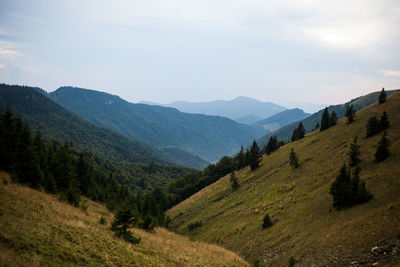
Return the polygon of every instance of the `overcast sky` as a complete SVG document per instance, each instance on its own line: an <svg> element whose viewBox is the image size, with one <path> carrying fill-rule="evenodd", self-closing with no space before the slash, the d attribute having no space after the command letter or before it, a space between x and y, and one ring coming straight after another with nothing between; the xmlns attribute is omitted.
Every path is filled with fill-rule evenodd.
<svg viewBox="0 0 400 267"><path fill-rule="evenodd" d="M77 86L116 94L132 102L147 100L166 104L175 100L204 101L219 99L231 99L237 96L249 96L260 100L280 103L294 101L335 104L343 102L360 95L379 90L384 86L387 90L400 88L400 0L292 0L288 1L218 0L137 0L52 0L0 0L0 82L37 86L50 92L64 85Z"/></svg>

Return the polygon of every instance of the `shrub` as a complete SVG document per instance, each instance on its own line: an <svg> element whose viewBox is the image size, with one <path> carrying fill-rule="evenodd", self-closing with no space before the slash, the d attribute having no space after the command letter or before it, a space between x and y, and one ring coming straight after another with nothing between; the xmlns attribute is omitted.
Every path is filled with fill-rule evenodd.
<svg viewBox="0 0 400 267"><path fill-rule="evenodd" d="M99 220L99 222L101 225L105 225L106 223L106 219L102 216Z"/></svg>
<svg viewBox="0 0 400 267"><path fill-rule="evenodd" d="M263 221L262 228L264 229L268 227L272 226L272 224L273 224L269 215L267 214L266 214L263 219Z"/></svg>

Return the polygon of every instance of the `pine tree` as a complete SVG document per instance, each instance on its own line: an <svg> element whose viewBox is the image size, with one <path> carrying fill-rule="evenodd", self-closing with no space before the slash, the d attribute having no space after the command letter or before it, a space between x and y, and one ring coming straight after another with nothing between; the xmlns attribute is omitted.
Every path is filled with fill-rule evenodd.
<svg viewBox="0 0 400 267"><path fill-rule="evenodd" d="M329 128L330 126L330 117L329 112L327 106L324 110L321 118L320 131L323 131Z"/></svg>
<svg viewBox="0 0 400 267"><path fill-rule="evenodd" d="M375 156L375 160L379 162L385 160L390 154L388 148L390 145L390 141L387 137L387 132L385 131L380 140L378 144L378 146L377 150L374 155Z"/></svg>
<svg viewBox="0 0 400 267"><path fill-rule="evenodd" d="M305 132L304 126L303 126L302 122L300 122L297 128L293 131L291 139L292 142L300 139L304 138Z"/></svg>
<svg viewBox="0 0 400 267"><path fill-rule="evenodd" d="M367 128L366 138L370 137L376 134L379 130L379 120L375 117L377 116L374 116L370 117L367 123L366 130Z"/></svg>
<svg viewBox="0 0 400 267"><path fill-rule="evenodd" d="M360 153L360 147L361 146L357 145L357 136L355 136L354 139L353 143L350 144L349 159L349 166L352 167L356 166L359 162L360 161L359 157Z"/></svg>
<svg viewBox="0 0 400 267"><path fill-rule="evenodd" d="M380 103L378 104L384 104L382 103L386 102L386 100L387 96L385 91L383 87L382 90L379 96L378 102Z"/></svg>
<svg viewBox="0 0 400 267"><path fill-rule="evenodd" d="M252 171L258 168L259 167L260 157L260 153L259 148L256 141L254 139L252 146L250 150L249 157L249 163Z"/></svg>
<svg viewBox="0 0 400 267"><path fill-rule="evenodd" d="M291 149L290 158L290 166L293 168L298 168L299 166L298 158L297 157L295 153L293 148Z"/></svg>
<svg viewBox="0 0 400 267"><path fill-rule="evenodd" d="M271 136L268 143L264 148L264 152L268 155L272 152L279 148L279 144L278 143L277 138L276 136L272 136L272 138Z"/></svg>
<svg viewBox="0 0 400 267"><path fill-rule="evenodd" d="M340 170L339 174L336 178L336 179L332 184L330 189L330 193L333 197L333 206L338 209L352 205L351 204L351 198L353 191L350 184L351 184L351 179L350 174L347 170L345 165L344 163Z"/></svg>
<svg viewBox="0 0 400 267"><path fill-rule="evenodd" d="M355 116L355 112L353 108L353 105L352 104L348 106L346 112L345 116L347 119L348 124L352 123L353 121L354 123Z"/></svg>
<svg viewBox="0 0 400 267"><path fill-rule="evenodd" d="M115 232L117 236L119 236L128 241L132 241L133 236L132 235L128 230L136 225L137 221L137 218L136 218L132 208L127 205L129 204L124 204L118 211L114 218L114 220L112 223L111 229Z"/></svg>
<svg viewBox="0 0 400 267"><path fill-rule="evenodd" d="M388 112L384 111L379 122L378 131L382 131L387 129L389 126L390 125L387 113Z"/></svg>
<svg viewBox="0 0 400 267"><path fill-rule="evenodd" d="M244 161L246 161L244 152L243 147L242 145L241 148L238 154L237 155L237 170L244 168L246 166L246 162Z"/></svg>
<svg viewBox="0 0 400 267"><path fill-rule="evenodd" d="M353 172L353 178L351 178L351 173L346 168L345 163L340 170L339 174L336 179L332 184L330 189L330 193L333 197L333 206L337 209L346 207L350 207L354 205L364 203L369 201L372 197L371 193L366 190L365 183L360 181L359 175L360 173L360 168L356 167Z"/></svg>
<svg viewBox="0 0 400 267"><path fill-rule="evenodd" d="M315 125L314 130L318 130L320 128L320 124L319 123L315 123L317 124Z"/></svg>
<svg viewBox="0 0 400 267"><path fill-rule="evenodd" d="M234 172L232 172L230 176L230 181L232 189L235 190L239 188L239 184Z"/></svg>
<svg viewBox="0 0 400 267"><path fill-rule="evenodd" d="M335 111L332 111L330 118L329 128L330 127L336 125L337 121L337 115Z"/></svg>

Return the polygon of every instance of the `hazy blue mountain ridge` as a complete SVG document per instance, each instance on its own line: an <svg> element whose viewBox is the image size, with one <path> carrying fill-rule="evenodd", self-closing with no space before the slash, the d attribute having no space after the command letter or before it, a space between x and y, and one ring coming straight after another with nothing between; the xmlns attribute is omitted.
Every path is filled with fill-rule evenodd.
<svg viewBox="0 0 400 267"><path fill-rule="evenodd" d="M176 148L198 156L212 162L219 160L222 156L231 154L237 151L241 145L246 144L266 133L263 128L241 124L224 117L184 113L174 108L142 104L134 104L126 101L117 96L92 90L72 87L62 87L49 95L52 99L67 109L99 125L116 131L132 139L161 148Z"/></svg>
<svg viewBox="0 0 400 267"><path fill-rule="evenodd" d="M264 102L248 97L240 96L232 100L218 100L207 102L196 102L176 101L172 103L167 105L168 106L176 108L181 111L189 113L221 116L236 120L249 115L257 116L261 118L266 118L278 113L286 109L286 108L271 102Z"/></svg>
<svg viewBox="0 0 400 267"><path fill-rule="evenodd" d="M271 132L277 130L282 127L294 122L301 120L311 115L311 114L306 113L302 110L297 108L294 109L286 110L272 116L268 118L261 120L260 120L253 124L253 125L258 126L270 131Z"/></svg>

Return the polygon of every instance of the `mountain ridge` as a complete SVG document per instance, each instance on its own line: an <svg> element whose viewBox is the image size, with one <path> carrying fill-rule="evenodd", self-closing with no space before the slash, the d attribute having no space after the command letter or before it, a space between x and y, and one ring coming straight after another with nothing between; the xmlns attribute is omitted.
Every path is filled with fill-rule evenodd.
<svg viewBox="0 0 400 267"><path fill-rule="evenodd" d="M331 266L372 265L377 263L384 266L390 266L400 262L399 246L400 242L400 198L400 182L397 178L400 168L399 152L400 148L400 92L390 96L384 104L373 104L356 112L356 120L349 125L344 118L338 121L336 125L322 132L314 131L297 141L286 144L268 156L264 155L259 168L252 172L249 167L234 173L239 185L236 190L232 189L230 173L222 178L170 209L167 213L172 220L170 226L179 233L187 235L194 239L216 243L241 255L250 262L257 259L269 266L286 266L290 261L303 266ZM373 199L366 203L341 210L334 209L332 197L329 193L330 186L339 173L341 166L348 161L348 152L356 135L360 148L360 180L366 183L366 189L372 193ZM391 141L390 157L379 163L374 161L374 155L382 133L370 138L365 137L367 122L371 116L382 114L385 110L388 114L391 126L386 130ZM288 157L293 148L299 160L300 167L296 169L291 168ZM267 213L271 217L272 226L262 229L263 219ZM187 227L201 221L201 225L193 230Z"/></svg>
<svg viewBox="0 0 400 267"><path fill-rule="evenodd" d="M74 87L61 87L49 95L52 99L69 110L99 125L116 131L132 139L161 148L177 148L198 156L212 162L219 160L222 156L236 152L242 145L261 136L265 131L260 128L237 123L227 118L216 116L183 113L174 108L130 103L117 96L98 91Z"/></svg>

